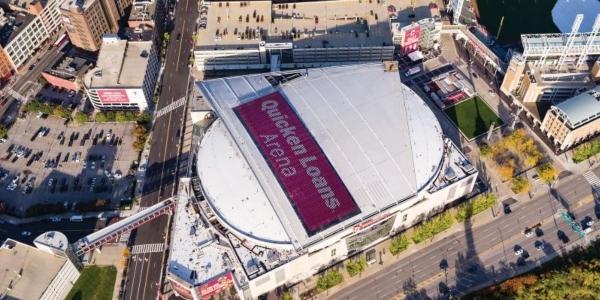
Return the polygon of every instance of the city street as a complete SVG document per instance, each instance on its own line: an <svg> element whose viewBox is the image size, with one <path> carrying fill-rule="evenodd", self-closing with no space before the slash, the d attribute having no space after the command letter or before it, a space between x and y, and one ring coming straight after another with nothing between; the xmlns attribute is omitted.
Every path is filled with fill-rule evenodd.
<svg viewBox="0 0 600 300"><path fill-rule="evenodd" d="M106 225L107 220L89 219L85 219L81 222L72 222L66 217L62 222L56 222L44 221L18 225L14 225L7 222L0 223L0 241L4 241L7 237L25 243L32 245L33 240L39 235L48 231L59 231L63 233L67 236L69 242L74 242L83 237ZM25 231L31 232L31 235L27 236L20 235Z"/></svg>
<svg viewBox="0 0 600 300"><path fill-rule="evenodd" d="M151 138L151 145L145 178L141 203L141 208L148 207L175 194L177 175L177 168L182 124L185 118L184 114L185 106L180 106L158 117L154 121ZM192 0L182 0L177 3L175 11L174 27L170 34L172 37L167 50L164 73L160 97L155 111L158 111L185 96L188 85L189 75L188 67L192 37L198 12L197 2ZM138 300L147 299L155 299L159 293L161 277L166 251L143 253L132 255L128 266L124 291L122 299ZM165 244L168 227L169 217L165 215L141 227L132 233L133 245L158 244ZM178 34L182 34L180 39L175 39Z"/></svg>
<svg viewBox="0 0 600 300"><path fill-rule="evenodd" d="M472 226L469 222L465 223L464 228L418 251L405 253L404 257L394 262L384 269L332 295L332 299L388 299L401 294L409 299L425 299L442 297L441 291L453 288L460 296L483 284L490 284L494 281L514 276L531 268L561 251L565 245L559 240L558 232L563 231L572 243L580 239L575 232L556 214L557 210L564 207L569 209L578 222L586 215L596 219L594 212L594 203L591 199L591 185L581 176L571 176L558 183L557 191L563 200L563 205L555 198L545 193L530 201L515 206L512 213L506 215L502 214L494 220L481 226ZM540 223L544 236L526 237L523 233L524 228ZM513 252L516 245L522 247L530 256L522 260ZM538 239L545 247L540 251L533 246ZM600 172L597 168L594 172L597 176ZM595 230L592 234L597 235Z"/></svg>

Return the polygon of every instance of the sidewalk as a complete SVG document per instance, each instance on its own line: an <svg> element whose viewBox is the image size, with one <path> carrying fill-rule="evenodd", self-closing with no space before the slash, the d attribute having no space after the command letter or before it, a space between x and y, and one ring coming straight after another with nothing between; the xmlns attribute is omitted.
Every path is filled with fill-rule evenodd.
<svg viewBox="0 0 600 300"><path fill-rule="evenodd" d="M377 262L370 265L360 274L354 277L350 277L343 266L343 262L339 264L339 271L343 274L345 279L342 283L315 296L313 299L327 299L328 297L345 288L351 286L355 283L377 273L386 268L399 261L425 249L432 244L453 234L464 230L464 222L459 222L454 224L451 228L437 235L431 239L417 244L411 243L407 249L394 256L388 250L391 243L391 239L387 239L367 250L375 249L378 258ZM490 208L472 217L471 220L473 228L487 224L495 219ZM315 275L309 279L296 285L292 289L295 296L299 299L299 295L307 291L316 286L316 279L319 275ZM406 236L411 236L414 226L401 233ZM456 212L456 207L447 211ZM364 255L365 251L358 255Z"/></svg>

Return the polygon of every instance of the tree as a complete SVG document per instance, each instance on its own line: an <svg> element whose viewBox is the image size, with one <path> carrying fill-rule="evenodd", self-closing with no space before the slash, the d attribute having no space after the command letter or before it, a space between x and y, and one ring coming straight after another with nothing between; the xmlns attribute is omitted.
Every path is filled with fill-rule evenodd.
<svg viewBox="0 0 600 300"><path fill-rule="evenodd" d="M5 126L0 124L0 138L7 138L8 134L8 130Z"/></svg>
<svg viewBox="0 0 600 300"><path fill-rule="evenodd" d="M317 283L317 288L319 291L323 291L328 289L342 282L343 280L343 276L339 271L335 270L327 270L323 275L318 278Z"/></svg>
<svg viewBox="0 0 600 300"><path fill-rule="evenodd" d="M52 111L52 115L57 117L66 119L70 119L71 113L71 111L65 107L61 105L57 105L53 107Z"/></svg>
<svg viewBox="0 0 600 300"><path fill-rule="evenodd" d="M496 194L491 193L478 196L476 198L462 204L458 208L455 217L457 221L461 222L495 205L497 201L497 197Z"/></svg>
<svg viewBox="0 0 600 300"><path fill-rule="evenodd" d="M133 134L135 138L133 145L134 150L138 151L142 151L145 145L148 135L148 133L146 129L141 125L137 125L133 130Z"/></svg>
<svg viewBox="0 0 600 300"><path fill-rule="evenodd" d="M282 293L281 298L283 300L293 300L293 296L291 292L290 291L286 291Z"/></svg>
<svg viewBox="0 0 600 300"><path fill-rule="evenodd" d="M541 180L546 183L549 184L555 180L558 174L558 171L551 164L547 163L544 164L537 168L537 173Z"/></svg>
<svg viewBox="0 0 600 300"><path fill-rule="evenodd" d="M480 148L480 153L481 157L485 157L484 158L488 157L492 154L492 150L490 146L487 144L482 144Z"/></svg>
<svg viewBox="0 0 600 300"><path fill-rule="evenodd" d="M117 111L115 115L115 121L118 122L125 122L127 121L127 117L125 113L126 112L121 111Z"/></svg>
<svg viewBox="0 0 600 300"><path fill-rule="evenodd" d="M346 265L346 269L348 273L351 277L353 277L363 272L367 265L365 256L364 258L362 255L359 259L351 259L347 260Z"/></svg>
<svg viewBox="0 0 600 300"><path fill-rule="evenodd" d="M509 180L513 177L514 171L514 167L509 163L505 163L505 164L498 166L497 169L499 175L503 181L505 181Z"/></svg>
<svg viewBox="0 0 600 300"><path fill-rule="evenodd" d="M107 122L107 118L105 113L101 112L99 113L97 113L95 117L95 121L98 122Z"/></svg>
<svg viewBox="0 0 600 300"><path fill-rule="evenodd" d="M522 192L526 192L529 191L529 187L530 187L529 181L525 178L521 176L518 176L512 179L512 186L511 188L514 193L518 194Z"/></svg>
<svg viewBox="0 0 600 300"><path fill-rule="evenodd" d="M75 114L74 119L77 123L81 124L85 123L89 121L89 116L85 113L81 111L79 111Z"/></svg>
<svg viewBox="0 0 600 300"><path fill-rule="evenodd" d="M389 247L389 250L392 255L395 255L403 251L408 247L410 243L407 237L406 236L401 234L393 238L392 237L391 243Z"/></svg>
<svg viewBox="0 0 600 300"><path fill-rule="evenodd" d="M137 123L140 124L146 124L150 122L151 118L152 117L148 111L145 111L141 113L137 116Z"/></svg>

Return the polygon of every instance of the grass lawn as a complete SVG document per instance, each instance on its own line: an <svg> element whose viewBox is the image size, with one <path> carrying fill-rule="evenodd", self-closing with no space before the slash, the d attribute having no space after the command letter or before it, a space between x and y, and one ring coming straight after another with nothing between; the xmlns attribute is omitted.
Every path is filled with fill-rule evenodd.
<svg viewBox="0 0 600 300"><path fill-rule="evenodd" d="M445 109L445 112L465 136L469 139L473 138L488 131L493 121L496 126L501 126L503 123L501 119L495 114L483 100L476 96L471 98L449 108Z"/></svg>
<svg viewBox="0 0 600 300"><path fill-rule="evenodd" d="M559 31L552 19L551 11L557 0L476 0L480 15L479 23L485 26L491 35L495 36L497 34L501 18L504 16L504 22L499 37L496 39L502 44L507 44L516 42L520 42L520 35L530 33L554 33Z"/></svg>
<svg viewBox="0 0 600 300"><path fill-rule="evenodd" d="M113 266L103 267L91 266L83 269L81 275L67 296L65 300L108 300L112 299L113 291L116 278L116 268Z"/></svg>

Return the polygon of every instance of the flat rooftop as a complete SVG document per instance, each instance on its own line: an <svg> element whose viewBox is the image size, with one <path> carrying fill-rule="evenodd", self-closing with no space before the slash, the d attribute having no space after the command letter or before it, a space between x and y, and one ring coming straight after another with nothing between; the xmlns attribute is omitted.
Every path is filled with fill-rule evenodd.
<svg viewBox="0 0 600 300"><path fill-rule="evenodd" d="M206 99L210 102L218 117L204 137L198 155L198 172L206 196L216 214L233 230L257 242L274 245L291 244L300 249L412 197L431 183L439 172L444 150L442 131L433 113L418 95L401 83L397 72L385 72L382 64L359 65L242 76L202 81L198 83ZM320 210L321 202L309 202L311 209L305 207L308 196L298 196L293 187L305 184L299 177L295 183L289 185L267 153L264 141L259 140L271 119L261 119L260 112L246 116L246 109L256 110L256 103L275 100L288 117L289 124L303 124L293 126L297 135L315 159L329 186L339 198L339 205ZM230 182L236 182L236 189L231 189ZM310 184L303 194L308 195ZM296 165L299 173L303 172L300 166ZM254 123L266 125L257 128ZM286 110L288 105L293 112Z"/></svg>
<svg viewBox="0 0 600 300"><path fill-rule="evenodd" d="M144 80L149 57L152 45L152 41L133 41L121 40L113 36L103 38L103 42L97 60L96 67L87 74L86 79L86 86L89 88L113 87L118 86L125 88L130 87L138 87L142 86Z"/></svg>
<svg viewBox="0 0 600 300"><path fill-rule="evenodd" d="M154 22L154 17L155 11L156 1L135 1L131 7L131 11L128 20L131 21Z"/></svg>
<svg viewBox="0 0 600 300"><path fill-rule="evenodd" d="M10 239L6 239L0 248L0 296L3 299L40 299L45 290L67 261L67 258L54 255L43 251L31 246Z"/></svg>
<svg viewBox="0 0 600 300"><path fill-rule="evenodd" d="M0 30L0 45L5 46L18 36L20 32L24 30L30 22L31 23L35 18L35 15L26 14L22 12L15 13L11 13L3 12L2 16L4 22Z"/></svg>
<svg viewBox="0 0 600 300"><path fill-rule="evenodd" d="M35 238L34 243L36 245L40 244L46 246L59 250L65 251L69 245L67 237L63 233L56 231L49 231L42 234Z"/></svg>
<svg viewBox="0 0 600 300"><path fill-rule="evenodd" d="M232 251L224 245L220 245L218 241L214 238L214 234L201 219L195 206L196 201L193 195L187 195L183 194L178 197L174 218L174 223L171 234L171 245L169 253L168 268L169 273L186 282L192 285L198 285L206 282L211 279L224 274L233 269L232 261L235 257Z"/></svg>
<svg viewBox="0 0 600 300"><path fill-rule="evenodd" d="M241 3L236 1L224 2L205 2L207 12L201 14L200 18L206 18L206 29L199 29L195 48L204 50L219 49L256 49L260 41L273 42L293 42L295 48L360 47L392 45L391 33L389 23L390 17L405 19L405 15L411 14L410 3L400 0L378 1L340 0L338 1L312 1L282 4L269 1L250 1ZM415 5L414 14L419 18L432 17L427 2L420 6Z"/></svg>
<svg viewBox="0 0 600 300"><path fill-rule="evenodd" d="M90 66L91 62L85 58L76 56L71 56L68 54L64 53L61 55L57 56L54 60L43 72L65 79L70 80L74 80L80 75L84 73Z"/></svg>

